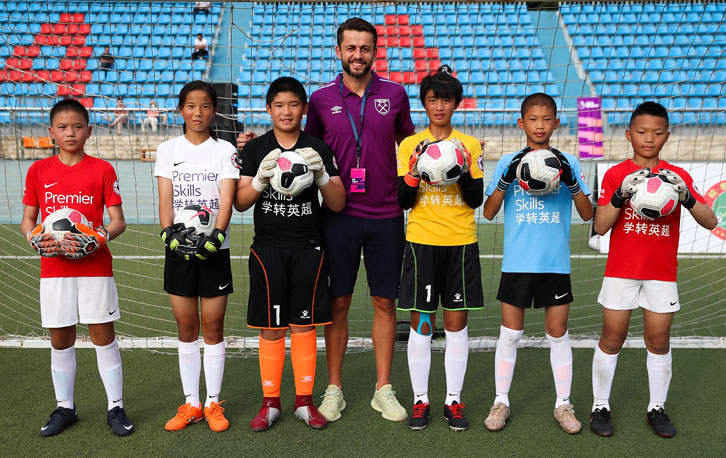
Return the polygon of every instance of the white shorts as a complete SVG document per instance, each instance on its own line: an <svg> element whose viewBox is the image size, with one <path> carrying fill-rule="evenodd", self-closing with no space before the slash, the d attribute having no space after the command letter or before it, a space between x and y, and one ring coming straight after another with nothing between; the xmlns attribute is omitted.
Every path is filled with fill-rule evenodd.
<svg viewBox="0 0 726 458"><path fill-rule="evenodd" d="M640 307L656 313L667 313L679 311L680 307L676 282L672 282L653 280L640 280L610 277L604 277L602 287L597 300L603 307L613 310L632 310Z"/></svg>
<svg viewBox="0 0 726 458"><path fill-rule="evenodd" d="M99 324L114 321L120 319L117 291L113 277L54 277L54 278L40 278L40 300L42 327L47 328L60 328L74 325L79 322L85 324Z"/></svg>

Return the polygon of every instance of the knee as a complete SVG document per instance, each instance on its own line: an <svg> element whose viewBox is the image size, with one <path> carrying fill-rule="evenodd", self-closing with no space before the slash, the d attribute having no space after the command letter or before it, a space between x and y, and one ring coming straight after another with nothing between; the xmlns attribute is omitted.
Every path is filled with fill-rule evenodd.
<svg viewBox="0 0 726 458"><path fill-rule="evenodd" d="M669 340L668 336L664 335L658 335L656 336L644 336L645 343L647 348L651 353L660 354L666 354L670 349Z"/></svg>
<svg viewBox="0 0 726 458"><path fill-rule="evenodd" d="M189 342L196 341L199 336L199 326L191 324L178 323L178 332L179 340L185 342Z"/></svg>
<svg viewBox="0 0 726 458"><path fill-rule="evenodd" d="M598 345L602 351L608 354L616 354L620 352L624 343L626 337L625 334L617 333L606 333L604 332L601 336L600 340Z"/></svg>
<svg viewBox="0 0 726 458"><path fill-rule="evenodd" d="M546 326L546 334L553 338L559 338L565 335L567 328L566 324L559 324L552 326Z"/></svg>
<svg viewBox="0 0 726 458"><path fill-rule="evenodd" d="M413 323L415 332L421 335L426 336L431 336L433 333L433 326L431 318L431 314L427 313L419 313L418 323Z"/></svg>
<svg viewBox="0 0 726 458"><path fill-rule="evenodd" d="M516 330L504 327L501 327L499 339L502 343L510 346L514 346L518 345L520 339L523 334L523 330Z"/></svg>
<svg viewBox="0 0 726 458"><path fill-rule="evenodd" d="M203 323L202 328L203 335L206 342L215 344L220 342L223 340L224 330L224 323L213 322L211 323Z"/></svg>
<svg viewBox="0 0 726 458"><path fill-rule="evenodd" d="M395 314L395 300L390 298L376 297L372 297L372 301L374 305L375 310L380 313L391 314Z"/></svg>

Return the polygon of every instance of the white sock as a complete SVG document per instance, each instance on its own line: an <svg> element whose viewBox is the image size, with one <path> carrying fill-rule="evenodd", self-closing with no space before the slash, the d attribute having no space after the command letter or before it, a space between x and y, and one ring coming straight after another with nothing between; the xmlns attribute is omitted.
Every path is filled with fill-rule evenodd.
<svg viewBox="0 0 726 458"><path fill-rule="evenodd" d="M450 406L454 402L461 403L460 397L467 367L469 343L468 338L468 327L464 327L462 330L454 332L445 330L446 339L445 360L445 366L447 393L445 404Z"/></svg>
<svg viewBox="0 0 726 458"><path fill-rule="evenodd" d="M105 346L100 346L94 345L96 352L98 370L104 385L107 396L108 404L108 410L118 407L123 408L122 396L123 390L123 383L122 366L119 348L116 337L113 342Z"/></svg>
<svg viewBox="0 0 726 458"><path fill-rule="evenodd" d="M74 406L74 387L76 368L75 346L72 346L66 349L58 350L51 348L51 372L54 389L58 407L62 407L72 409Z"/></svg>
<svg viewBox="0 0 726 458"><path fill-rule="evenodd" d="M205 404L205 407L209 407L213 401L219 404L219 395L221 388L224 373L225 363L225 344L223 340L217 344L211 345L205 343L204 352L204 370L207 396Z"/></svg>
<svg viewBox="0 0 726 458"><path fill-rule="evenodd" d="M573 368L573 360L571 347L568 330L564 335L558 338L547 335L547 338L550 344L550 358L556 391L556 397L555 408L565 405L571 404L569 399L571 391Z"/></svg>
<svg viewBox="0 0 726 458"><path fill-rule="evenodd" d="M412 389L414 394L414 403L420 401L427 404L429 401L427 393L428 389L429 374L431 362L431 340L433 334L427 335L421 335L411 328L409 334L407 350L407 356Z"/></svg>
<svg viewBox="0 0 726 458"><path fill-rule="evenodd" d="M670 350L667 354L663 355L655 354L648 351L647 356L647 367L650 396L650 401L648 407L648 412L654 409L664 408L672 375L672 354Z"/></svg>
<svg viewBox="0 0 726 458"><path fill-rule="evenodd" d="M200 404L199 393L199 381L201 366L201 358L199 340L191 342L185 342L179 341L178 345L179 359L179 363L182 385L186 399L184 403L189 403L196 408Z"/></svg>
<svg viewBox="0 0 726 458"><path fill-rule="evenodd" d="M495 374L496 392L495 403L502 402L509 407L509 401L508 394L511 386L517 354L518 343L523 334L523 330L515 330L500 326L500 335L497 341L495 356Z"/></svg>
<svg viewBox="0 0 726 458"><path fill-rule="evenodd" d="M611 355L604 352L596 345L593 359L592 372L593 405L592 410L606 408L610 411L609 398L617 364L618 354Z"/></svg>

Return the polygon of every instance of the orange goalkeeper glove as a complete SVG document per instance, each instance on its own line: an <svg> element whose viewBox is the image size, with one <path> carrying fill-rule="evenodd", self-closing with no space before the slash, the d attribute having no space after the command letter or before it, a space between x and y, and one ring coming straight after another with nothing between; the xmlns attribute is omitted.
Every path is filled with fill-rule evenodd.
<svg viewBox="0 0 726 458"><path fill-rule="evenodd" d="M55 257L59 255L60 250L60 246L57 240L48 233L44 233L42 224L39 224L27 233L26 237L31 246L43 257Z"/></svg>
<svg viewBox="0 0 726 458"><path fill-rule="evenodd" d="M103 226L98 226L95 230L85 224L79 223L75 223L70 233L65 234L60 244L60 251L66 257L72 259L78 259L86 256L90 254L106 244L108 239L108 233Z"/></svg>

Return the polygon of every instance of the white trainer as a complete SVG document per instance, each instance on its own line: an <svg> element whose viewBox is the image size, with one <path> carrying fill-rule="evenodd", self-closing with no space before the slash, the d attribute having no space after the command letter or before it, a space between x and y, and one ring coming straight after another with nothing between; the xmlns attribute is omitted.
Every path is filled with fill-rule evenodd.
<svg viewBox="0 0 726 458"><path fill-rule="evenodd" d="M392 421L403 421L407 419L408 415L406 410L399 402L396 398L391 384L387 384L375 391L371 404L371 407L382 414L383 418Z"/></svg>
<svg viewBox="0 0 726 458"><path fill-rule="evenodd" d="M322 396L323 400L318 410L326 419L329 423L335 421L341 418L341 411L345 409L346 403L343 397L342 389L335 385L329 385L326 389L325 394Z"/></svg>

